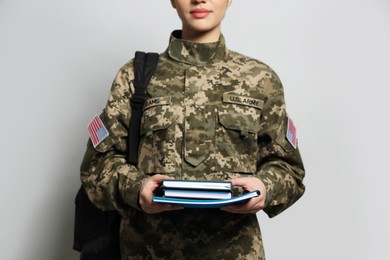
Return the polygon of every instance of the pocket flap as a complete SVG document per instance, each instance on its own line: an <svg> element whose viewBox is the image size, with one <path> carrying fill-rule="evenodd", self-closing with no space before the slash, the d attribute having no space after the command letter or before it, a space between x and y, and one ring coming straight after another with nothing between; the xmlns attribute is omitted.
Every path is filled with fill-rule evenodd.
<svg viewBox="0 0 390 260"><path fill-rule="evenodd" d="M264 102L262 100L234 95L228 94L230 95L224 95L224 102L218 111L219 121L224 127L229 129L247 132L253 133L257 133L260 129L260 123L261 109Z"/></svg>
<svg viewBox="0 0 390 260"><path fill-rule="evenodd" d="M173 111L171 106L171 97L159 97L155 98L149 99L145 101L144 109L142 117L141 126L141 135L149 131L153 131L161 129L165 129L172 124Z"/></svg>

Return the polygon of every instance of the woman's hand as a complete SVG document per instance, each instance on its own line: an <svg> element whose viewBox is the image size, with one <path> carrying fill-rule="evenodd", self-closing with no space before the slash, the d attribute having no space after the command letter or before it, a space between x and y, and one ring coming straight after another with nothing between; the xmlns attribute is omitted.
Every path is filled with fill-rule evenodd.
<svg viewBox="0 0 390 260"><path fill-rule="evenodd" d="M233 178L231 181L233 186L240 186L245 190L249 192L255 190L260 190L260 196L249 199L246 203L242 204L234 204L222 207L220 209L231 213L246 214L251 213L255 213L261 210L265 207L266 195L266 190L265 186L262 181L258 178L252 177L245 177L241 178Z"/></svg>
<svg viewBox="0 0 390 260"><path fill-rule="evenodd" d="M145 180L141 186L139 193L139 203L143 211L148 214L153 214L160 213L166 211L170 211L183 209L183 207L178 205L164 204L153 203L153 198L154 192L159 186L164 179L171 179L173 178L165 175L157 174L152 176Z"/></svg>

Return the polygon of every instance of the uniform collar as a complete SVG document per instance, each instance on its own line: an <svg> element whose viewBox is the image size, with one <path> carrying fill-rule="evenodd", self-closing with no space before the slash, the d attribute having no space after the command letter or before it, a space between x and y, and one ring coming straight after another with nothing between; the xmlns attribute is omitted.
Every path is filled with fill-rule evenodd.
<svg viewBox="0 0 390 260"><path fill-rule="evenodd" d="M181 31L177 30L172 33L170 37L170 40L167 52L170 58L188 64L198 66L202 66L220 61L224 59L227 52L225 42L223 35L222 34L217 42L209 43L198 43L181 39Z"/></svg>

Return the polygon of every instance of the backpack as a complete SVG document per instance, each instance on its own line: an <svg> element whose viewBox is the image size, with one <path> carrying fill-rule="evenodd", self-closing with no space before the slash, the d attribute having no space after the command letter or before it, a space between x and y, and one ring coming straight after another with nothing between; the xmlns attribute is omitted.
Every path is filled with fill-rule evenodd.
<svg viewBox="0 0 390 260"><path fill-rule="evenodd" d="M80 260L120 260L119 236L119 232L121 217L117 211L103 211L97 208L89 199L82 185L78 191L75 200L75 211L74 234L73 249L80 252ZM127 159L130 164L137 165L138 159L138 149L140 129L140 125L145 97L146 88L157 66L159 54L155 53L148 53L136 51L134 61L134 76L135 92L130 101L132 112L129 128L128 139L128 152Z"/></svg>

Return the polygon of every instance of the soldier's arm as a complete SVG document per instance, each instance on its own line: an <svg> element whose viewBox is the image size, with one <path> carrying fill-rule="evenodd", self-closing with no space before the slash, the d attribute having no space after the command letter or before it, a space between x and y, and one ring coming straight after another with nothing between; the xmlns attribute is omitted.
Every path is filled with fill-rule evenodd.
<svg viewBox="0 0 390 260"><path fill-rule="evenodd" d="M134 89L129 82L133 75L132 69L129 70L130 62L120 70L112 85L108 101L106 106L100 116L110 135L94 148L89 140L86 152L80 168L81 174L81 180L86 191L91 201L98 207L104 210L109 210L116 209L124 215L129 207L139 208L138 199L138 192L143 181L148 177L140 171L134 166L127 163L126 159L127 153L127 137L129 121L131 112L129 102L129 97L133 93Z"/></svg>
<svg viewBox="0 0 390 260"><path fill-rule="evenodd" d="M289 141L286 136L287 132L288 117L286 111L283 89L279 79L274 72L268 83L267 89L268 93L268 97L264 105L261 118L261 129L259 133L259 144L260 150L257 168L258 170L257 174L260 179L266 186L266 199L264 211L271 217L275 216L283 211L294 203L303 195L305 188L303 181L305 173L303 164L298 147L294 147Z"/></svg>

